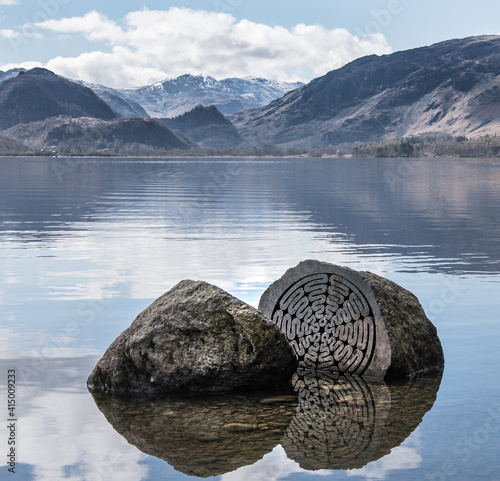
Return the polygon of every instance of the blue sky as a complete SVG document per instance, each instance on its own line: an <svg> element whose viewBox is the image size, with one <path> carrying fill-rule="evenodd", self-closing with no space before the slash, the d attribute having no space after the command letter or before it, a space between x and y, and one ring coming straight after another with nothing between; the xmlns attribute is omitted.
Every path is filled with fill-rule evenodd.
<svg viewBox="0 0 500 481"><path fill-rule="evenodd" d="M452 38L500 33L500 2L496 0L456 1L404 0L309 0L305 1L259 0L148 0L140 2L131 0L114 1L38 0L0 0L0 68L44 66L62 75L116 87L143 85L185 73L202 73L219 78L234 76L260 76L282 80L297 80L308 81L363 55L380 54L427 45Z"/></svg>

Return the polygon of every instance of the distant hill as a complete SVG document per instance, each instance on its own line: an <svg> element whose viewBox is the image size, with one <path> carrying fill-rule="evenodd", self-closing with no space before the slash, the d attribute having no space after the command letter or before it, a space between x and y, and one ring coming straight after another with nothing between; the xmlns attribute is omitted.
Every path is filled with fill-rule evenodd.
<svg viewBox="0 0 500 481"><path fill-rule="evenodd" d="M146 118L120 118L109 121L93 118L84 117L80 118L58 117L30 123L17 125L3 132L7 136L25 144L33 150L42 151L51 151L66 154L105 153L128 154L165 152L175 150L185 150L197 146L194 142L179 134L175 133L158 120Z"/></svg>
<svg viewBox="0 0 500 481"><path fill-rule="evenodd" d="M219 81L208 76L186 74L172 79L168 79L152 85L130 89L117 89L124 97L141 105L151 117L164 118L170 118L184 114L199 105L207 106L215 105L222 114L229 114L245 109L266 105L273 100L282 97L285 93L304 84L294 83L281 82L257 78L228 78Z"/></svg>
<svg viewBox="0 0 500 481"><path fill-rule="evenodd" d="M0 136L0 155L6 155L13 154L26 153L30 151L30 149L20 142L4 136Z"/></svg>
<svg viewBox="0 0 500 481"><path fill-rule="evenodd" d="M75 117L91 117L106 120L111 120L120 116L90 89L58 76L46 69L36 68L25 72L21 72L16 76L0 83L0 130L8 128L17 124L43 120L51 117L64 116Z"/></svg>
<svg viewBox="0 0 500 481"><path fill-rule="evenodd" d="M242 143L242 139L236 129L226 117L220 113L215 106L202 107L201 105L188 112L172 119L161 119L164 124L170 128L181 132L198 143L201 147L216 148L233 148L238 146Z"/></svg>
<svg viewBox="0 0 500 481"><path fill-rule="evenodd" d="M348 143L362 143L386 141L421 135L457 135L475 136L500 133L500 36L482 36L448 41L430 46L381 56L374 55L358 59L311 82L264 107L238 113L230 117L242 136L251 143L289 147L296 146L310 148L332 146Z"/></svg>

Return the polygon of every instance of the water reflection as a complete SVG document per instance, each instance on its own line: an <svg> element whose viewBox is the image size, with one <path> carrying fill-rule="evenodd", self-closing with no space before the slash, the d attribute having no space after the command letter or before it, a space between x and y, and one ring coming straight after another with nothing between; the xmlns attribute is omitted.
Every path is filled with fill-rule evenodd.
<svg viewBox="0 0 500 481"><path fill-rule="evenodd" d="M323 469L336 470L357 469L390 453L391 449L399 445L417 428L426 412L430 410L434 404L441 380L442 373L433 376L420 378L396 385L366 383L363 379L351 376L336 377L334 373L304 371L295 375L293 381L299 400L299 404L294 418L281 441L288 457L298 463L302 469L313 470Z"/></svg>
<svg viewBox="0 0 500 481"><path fill-rule="evenodd" d="M0 360L0 371L6 373L8 369L16 369L17 387L16 398L18 410L18 469L12 479L44 481L64 480L69 481L139 481L147 479L148 469L142 462L148 457L131 446L112 429L96 408L85 387L85 380L98 359L89 356L80 358L52 358ZM0 376L0 392L6 393L6 376ZM6 472L4 465L1 469Z"/></svg>
<svg viewBox="0 0 500 481"><path fill-rule="evenodd" d="M293 418L297 404L297 397L292 393L272 396L259 395L204 398L149 400L144 399L122 400L100 394L93 393L95 402L112 426L129 442L145 453L165 460L178 471L191 476L206 477L219 475L256 462L276 446Z"/></svg>
<svg viewBox="0 0 500 481"><path fill-rule="evenodd" d="M237 160L239 171L228 169L234 161L199 160L2 159L0 163L0 372L16 367L19 371L20 440L19 463L30 468L19 477L43 481L65 478L72 481L187 479L166 463L133 447L109 425L83 386L97 360L57 359L92 353L101 355L134 316L182 278L205 279L256 306L265 287L302 259L315 258L381 274L417 293L440 333L447 356L447 374L433 411L406 442L378 461L347 472L305 471L297 465L339 467L334 451L342 448L329 432L336 403L319 395L313 408L327 417L308 417L297 399L291 414L271 439L250 459L224 466L224 470L252 462L277 444L262 460L222 476L223 481L300 479L306 481L321 475L343 480L362 475L369 479L441 477L443 462L453 461L457 470L453 480L491 479L498 470L498 432L480 445L467 461L459 443L484 430L490 407L498 412L500 395L499 362L498 286L500 269L500 167L489 160L430 159L414 162L410 171L400 169L407 161L380 159L295 159ZM373 399L371 424L348 421L359 429L353 439L365 440L359 433L371 434L374 457L381 456L407 436L433 402L433 387L363 387L365 394ZM311 450L321 435L330 442L317 457ZM367 442L355 451L358 460L369 459L370 446ZM358 413L348 402L345 412ZM298 435L287 439L292 427ZM6 380L0 375L0 393ZM417 401L404 401L405 393ZM239 433L244 442L249 433ZM420 398L428 390L427 402Z"/></svg>
<svg viewBox="0 0 500 481"><path fill-rule="evenodd" d="M148 400L144 399L125 400L94 393L94 401L114 428L129 442L145 453L165 460L178 471L192 476L205 477L227 473L256 462L280 444L289 458L305 470L345 470L358 469L388 454L411 434L434 404L441 380L441 374L421 378L397 385L369 384L360 378L346 377L335 378L335 374L301 371L293 377L295 395L254 395L217 398Z"/></svg>

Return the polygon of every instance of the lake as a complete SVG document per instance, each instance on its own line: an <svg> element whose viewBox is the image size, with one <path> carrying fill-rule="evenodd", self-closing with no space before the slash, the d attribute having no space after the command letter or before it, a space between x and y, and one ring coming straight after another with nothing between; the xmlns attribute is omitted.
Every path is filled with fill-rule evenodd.
<svg viewBox="0 0 500 481"><path fill-rule="evenodd" d="M500 162L493 159L334 159L278 158L252 159L34 158L0 158L0 331L0 399L7 417L7 382L10 369L16 372L16 480L137 481L200 479L237 480L477 480L500 481ZM444 374L401 385L372 385L347 379L337 384L320 377L310 380L294 379L298 399L289 394L273 399L259 394L195 400L128 400L121 403L92 397L85 387L86 378L110 343L155 299L183 279L205 280L256 306L266 287L299 262L311 258L373 272L391 279L416 294L439 333L446 359ZM1 424L2 478L8 476L8 421ZM227 431L227 425L254 419L254 429Z"/></svg>

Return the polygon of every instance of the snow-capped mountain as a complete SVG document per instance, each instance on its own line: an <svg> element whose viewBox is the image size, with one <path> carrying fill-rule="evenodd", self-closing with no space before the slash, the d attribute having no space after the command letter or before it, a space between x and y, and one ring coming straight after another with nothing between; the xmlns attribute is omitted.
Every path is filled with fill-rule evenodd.
<svg viewBox="0 0 500 481"><path fill-rule="evenodd" d="M212 77L200 75L192 75L186 74L147 86L130 89L117 89L125 99L131 100L141 105L151 117L169 118L181 115L199 105L207 106L214 105L224 114L230 114L245 109L263 106L304 84L296 83L281 82L257 78L228 78L219 81Z"/></svg>
<svg viewBox="0 0 500 481"><path fill-rule="evenodd" d="M0 82L2 82L11 78L16 77L20 72L24 72L27 70L23 68L15 68L5 71L0 71Z"/></svg>
<svg viewBox="0 0 500 481"><path fill-rule="evenodd" d="M138 117L172 118L183 114L200 105L205 106L215 105L220 112L226 115L250 108L265 106L274 100L280 98L290 91L302 86L302 83L282 82L253 77L243 78L227 78L219 81L209 76L186 74L150 85L136 88L116 89L102 85L78 80L73 81L91 89L117 112L124 117ZM16 76L25 69L17 68L4 72L0 70L0 82Z"/></svg>
<svg viewBox="0 0 500 481"><path fill-rule="evenodd" d="M76 80L76 82L91 89L98 96L114 109L117 112L124 117L149 117L149 115L141 105L131 99L126 98L123 93L118 90L98 84L86 82L87 81Z"/></svg>

